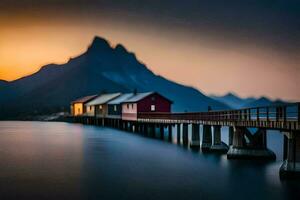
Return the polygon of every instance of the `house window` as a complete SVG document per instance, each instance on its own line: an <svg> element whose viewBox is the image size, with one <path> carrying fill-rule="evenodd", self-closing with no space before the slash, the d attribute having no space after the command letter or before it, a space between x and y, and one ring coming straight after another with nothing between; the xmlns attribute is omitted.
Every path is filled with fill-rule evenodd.
<svg viewBox="0 0 300 200"><path fill-rule="evenodd" d="M133 108L133 104L131 104L132 110Z"/></svg>
<svg viewBox="0 0 300 200"><path fill-rule="evenodd" d="M153 101L155 101L155 96L152 96L151 99Z"/></svg>
<svg viewBox="0 0 300 200"><path fill-rule="evenodd" d="M155 111L155 105L151 105L151 111Z"/></svg>
<svg viewBox="0 0 300 200"><path fill-rule="evenodd" d="M92 110L92 106L89 106L89 110Z"/></svg>
<svg viewBox="0 0 300 200"><path fill-rule="evenodd" d="M102 105L99 105L99 109L103 110L102 109Z"/></svg>
<svg viewBox="0 0 300 200"><path fill-rule="evenodd" d="M127 104L127 109L129 109L129 104Z"/></svg>
<svg viewBox="0 0 300 200"><path fill-rule="evenodd" d="M114 110L116 113L117 109L117 105L114 105Z"/></svg>

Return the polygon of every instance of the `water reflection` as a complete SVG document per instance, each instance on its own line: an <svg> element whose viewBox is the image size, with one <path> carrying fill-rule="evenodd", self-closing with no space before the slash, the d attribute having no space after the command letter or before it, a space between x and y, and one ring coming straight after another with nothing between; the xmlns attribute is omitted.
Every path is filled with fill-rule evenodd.
<svg viewBox="0 0 300 200"><path fill-rule="evenodd" d="M173 144L177 143L176 128L173 128L173 143L134 134L111 129L77 124L29 122L0 122L0 200L9 198L16 199L230 199L284 199L293 195L297 195L300 188L299 182L280 182L278 172L281 162L270 162L239 160L227 160L226 155L206 154ZM276 151L282 148L277 140L281 138L278 133L274 133L275 137L271 137L269 148ZM226 142L226 137L224 133L221 138Z"/></svg>
<svg viewBox="0 0 300 200"><path fill-rule="evenodd" d="M34 122L1 122L0 129L0 188L6 191L1 191L1 199L5 199L8 196L15 195L17 191L22 195L17 198L29 196L51 196L52 193L59 193L66 197L68 192L80 189L79 181L82 164L82 138L83 128L70 126L62 123L45 125L44 123ZM70 137L71 133L74 136Z"/></svg>

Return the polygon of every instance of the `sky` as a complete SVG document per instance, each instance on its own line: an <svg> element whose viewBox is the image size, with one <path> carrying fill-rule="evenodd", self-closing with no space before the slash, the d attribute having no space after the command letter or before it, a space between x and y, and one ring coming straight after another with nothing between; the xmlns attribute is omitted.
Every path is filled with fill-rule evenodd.
<svg viewBox="0 0 300 200"><path fill-rule="evenodd" d="M121 42L129 51L134 52L139 60L155 73L177 82L194 87L207 94L221 95L232 92L242 97L253 97L265 96L275 99L279 98L287 100L300 101L300 24L300 3L296 0L247 0L217 1L185 0L187 1L169 0L160 1L156 0L112 0L108 1L98 0L85 1L81 0L68 0L64 1L54 0L0 0L0 79L11 81L38 71L43 65L51 63L66 63L70 57L74 57L84 52L95 35L103 37L110 41L113 46Z"/></svg>

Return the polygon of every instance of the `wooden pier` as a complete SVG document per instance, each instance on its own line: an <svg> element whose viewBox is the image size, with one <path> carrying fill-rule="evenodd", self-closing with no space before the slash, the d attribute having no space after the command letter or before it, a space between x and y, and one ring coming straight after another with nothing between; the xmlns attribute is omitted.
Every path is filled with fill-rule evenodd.
<svg viewBox="0 0 300 200"><path fill-rule="evenodd" d="M284 162L280 170L280 178L300 178L300 103L295 103L286 105L248 108L244 109L220 111L198 112L172 113L144 112L137 114L136 120L126 120L111 118L106 118L86 116L78 116L74 117L74 121L79 123L106 126L132 132L140 133L153 138L158 133L160 139L165 139L165 135L166 131L168 140L172 140L172 131L176 129L177 139L177 143L181 143L192 148L201 148L203 152L212 152L227 153L227 159L276 159L275 154L267 148L267 130L278 130L283 134L284 140L283 148L284 150ZM228 145L221 141L221 131L223 126L229 127L229 138ZM189 126L191 126L192 133L191 142L188 141L188 136ZM256 128L256 133L251 133L247 128ZM201 135L198 126L203 126ZM200 135L204 136L200 145Z"/></svg>

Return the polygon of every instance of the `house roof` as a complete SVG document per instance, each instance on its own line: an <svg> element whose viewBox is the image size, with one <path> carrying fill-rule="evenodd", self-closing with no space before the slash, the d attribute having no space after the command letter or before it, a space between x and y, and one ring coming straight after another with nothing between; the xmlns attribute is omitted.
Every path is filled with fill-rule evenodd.
<svg viewBox="0 0 300 200"><path fill-rule="evenodd" d="M113 104L120 104L122 103L133 96L135 94L133 93L124 93L126 94L122 94L118 97L108 102L108 104L112 105Z"/></svg>
<svg viewBox="0 0 300 200"><path fill-rule="evenodd" d="M93 100L87 103L86 105L88 106L99 105L104 104L113 99L121 95L121 93L113 93L109 94L103 94L99 96Z"/></svg>
<svg viewBox="0 0 300 200"><path fill-rule="evenodd" d="M171 103L172 103L174 102L170 100L164 96L163 96L160 94L156 92L152 91L153 92L138 93L130 98L122 102L127 103L134 103L139 101L150 95L155 94L157 94L162 97L169 101Z"/></svg>
<svg viewBox="0 0 300 200"><path fill-rule="evenodd" d="M131 103L139 101L144 98L154 93L155 92L146 92L144 93L138 93L133 96L130 98L124 101L125 102L130 102L128 103L133 102Z"/></svg>
<svg viewBox="0 0 300 200"><path fill-rule="evenodd" d="M91 96L87 96L79 98L71 102L72 104L77 103L85 103L92 100L98 96L99 95L89 95Z"/></svg>

